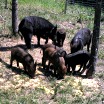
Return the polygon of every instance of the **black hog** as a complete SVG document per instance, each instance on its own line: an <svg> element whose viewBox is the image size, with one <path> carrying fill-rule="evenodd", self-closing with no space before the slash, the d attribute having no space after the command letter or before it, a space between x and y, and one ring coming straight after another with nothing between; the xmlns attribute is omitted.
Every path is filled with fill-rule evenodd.
<svg viewBox="0 0 104 104"><path fill-rule="evenodd" d="M61 29L57 29L57 34L56 32L57 36L57 41L56 45L60 47L62 47L64 43L64 41L66 37L66 32L64 28L59 28Z"/></svg>
<svg viewBox="0 0 104 104"><path fill-rule="evenodd" d="M34 60L32 56L27 52L21 48L20 47L16 47L16 48L11 49L11 54L10 65L12 68L12 64L15 59L17 63L17 67L19 67L19 63L23 63L22 64L24 68L25 72L27 72L31 78L33 78L35 74L36 68L36 62L34 65Z"/></svg>
<svg viewBox="0 0 104 104"><path fill-rule="evenodd" d="M58 53L57 54L57 50L54 48L50 47L48 48L44 51L43 58L43 67L45 70L46 61L49 60L48 68L49 70L50 64L51 63L52 63L54 68L54 74L56 75L57 74L59 79L62 78L64 78L66 71L65 61L63 57Z"/></svg>
<svg viewBox="0 0 104 104"><path fill-rule="evenodd" d="M44 44L42 48L43 52L44 55L44 52L46 49L51 47L57 50L57 54L58 53L63 57L65 57L67 53L66 52L64 49L59 47L52 44L46 44L45 45ZM43 64L43 57L42 59L42 66Z"/></svg>
<svg viewBox="0 0 104 104"><path fill-rule="evenodd" d="M84 71L86 67L87 63L90 59L90 53L87 51L81 50L74 53L70 54L68 54L66 55L65 62L68 67L67 71L70 72L70 66L72 69L72 73L75 74L75 71L76 65L80 65L80 67L78 71L79 72L81 73L78 74L82 74ZM82 71L81 70L82 67ZM80 72L80 71L81 71L81 72Z"/></svg>
<svg viewBox="0 0 104 104"><path fill-rule="evenodd" d="M91 36L91 31L87 28L83 28L77 32L73 38L70 43L71 53L77 52L78 50L82 50L83 48L83 47L87 45L87 50L89 53L89 49L91 41L92 35Z"/></svg>
<svg viewBox="0 0 104 104"><path fill-rule="evenodd" d="M38 45L40 45L40 38L42 38L46 39L45 45L47 42L48 44L48 38L49 38L53 41L54 45L56 41L56 36L57 26L55 26L47 20L41 17L33 16L29 16L24 18L23 18L19 25L18 33L21 32L22 36L23 37L24 37L25 42L28 49L32 48L31 47L31 41L32 35L36 35L38 40Z"/></svg>

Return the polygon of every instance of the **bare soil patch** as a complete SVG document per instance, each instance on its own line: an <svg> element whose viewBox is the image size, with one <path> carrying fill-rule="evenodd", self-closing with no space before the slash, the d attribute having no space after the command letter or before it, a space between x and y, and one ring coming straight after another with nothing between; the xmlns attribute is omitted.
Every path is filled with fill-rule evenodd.
<svg viewBox="0 0 104 104"><path fill-rule="evenodd" d="M50 86L50 82L47 76L45 75L43 67L41 66L42 52L41 48L37 47L36 48L37 41L36 37L33 37L32 42L32 43L34 46L33 50L29 50L29 52L33 57L36 62L37 59L38 64L37 66L36 75L34 79L30 79L27 75L24 75L24 72L23 67L24 66L20 65L20 68L17 68L15 61L13 64L13 68L9 68L10 60L10 49L13 47L18 45L24 47L24 48L26 47L24 41L23 42L20 38L16 39L10 38L9 39L5 38L0 38L0 89L4 89L5 90L14 88L18 93L21 89L22 88L29 89L40 88L44 89L47 94L54 94L54 87L52 87ZM67 83L66 83L64 79L62 80L55 80L56 82L56 84L61 83L63 81L64 84L68 85L70 83L73 87L75 90L75 94L81 95L81 96L85 97L90 96L95 92L100 93L98 92L103 92L104 94L104 76L100 76L103 78L96 77L92 79L84 79L80 77L72 77L74 78L74 82L71 82L70 78L71 76L66 75L65 79L66 78L68 78ZM68 52L66 53L70 53L70 50L69 41L66 38L63 48ZM101 66L97 66L96 71L97 74L101 74L101 72L104 73L104 69L103 71L104 65L99 65ZM81 83L82 87L87 87L91 89L91 91L86 91L86 92L81 91L81 89L77 86L81 86L79 84L79 82ZM45 41L42 38L41 40L41 44L44 44ZM62 86L62 90L64 87L66 86ZM48 42L51 43L51 40ZM92 92L93 89L94 92ZM28 94L28 89L27 92Z"/></svg>

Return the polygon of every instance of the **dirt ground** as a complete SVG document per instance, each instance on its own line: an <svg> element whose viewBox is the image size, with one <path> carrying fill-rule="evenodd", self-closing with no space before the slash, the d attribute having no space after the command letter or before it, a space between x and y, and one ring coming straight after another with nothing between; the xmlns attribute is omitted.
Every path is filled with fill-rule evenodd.
<svg viewBox="0 0 104 104"><path fill-rule="evenodd" d="M18 39L14 38L15 39L11 38L8 38L10 39L3 37L5 38L0 38L0 89L4 89L13 88L17 89L17 91L19 91L21 87L25 87L25 88L27 87L31 89L35 88L36 87L42 87L42 83L46 83L46 84L50 82L46 80L48 79L47 78L44 74L41 64L42 55L41 48L40 48L36 46L37 42L37 41L36 37L33 37L32 42L32 44L35 44L33 49L31 50L29 50L29 52L33 57L36 62L37 59L38 67L37 65L36 75L34 79L29 79L28 76L24 79L21 79L21 72L23 72L23 67L20 63L20 68L17 68L15 61L13 64L13 68L11 69L9 68L10 60L10 49L15 46L19 45L25 48L25 44L24 41L22 41L19 37ZM83 79L79 77L78 77L76 78L75 78L77 83L77 80L81 80L82 85L85 86L90 87L95 90L98 91L102 91L104 94L104 79L97 78L89 79ZM70 53L70 50L69 41L66 39L64 43L64 47L63 48L67 51L65 52ZM98 66L95 68L97 69L96 73L102 72L103 74L104 70L103 71L104 66L102 65ZM45 90L47 91L45 92L49 93L53 93L52 88L49 88ZM44 44L45 41L42 38L41 40L41 44ZM84 96L89 96L91 92L86 92L86 95ZM61 81L57 81L58 84ZM48 42L51 43L51 40ZM97 62L100 63L100 61ZM69 76L64 76L67 77ZM43 86L45 86L44 84Z"/></svg>

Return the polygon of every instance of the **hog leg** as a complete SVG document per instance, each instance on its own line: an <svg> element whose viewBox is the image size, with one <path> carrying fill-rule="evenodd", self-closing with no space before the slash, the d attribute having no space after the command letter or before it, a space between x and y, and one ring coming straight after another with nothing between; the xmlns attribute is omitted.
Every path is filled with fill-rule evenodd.
<svg viewBox="0 0 104 104"><path fill-rule="evenodd" d="M23 64L24 69L25 73L28 72L26 67L27 66Z"/></svg>
<svg viewBox="0 0 104 104"><path fill-rule="evenodd" d="M72 68L72 74L75 75L77 73L75 71L76 65L73 65Z"/></svg>
<svg viewBox="0 0 104 104"><path fill-rule="evenodd" d="M12 64L14 59L11 57L10 62L10 67L12 67Z"/></svg>
<svg viewBox="0 0 104 104"><path fill-rule="evenodd" d="M61 40L61 46L63 46L64 40Z"/></svg>
<svg viewBox="0 0 104 104"><path fill-rule="evenodd" d="M79 73L80 72L82 67L83 67L83 64L81 64L79 70L76 72Z"/></svg>
<svg viewBox="0 0 104 104"><path fill-rule="evenodd" d="M89 50L91 39L90 41L87 45L87 50L89 53Z"/></svg>
<svg viewBox="0 0 104 104"><path fill-rule="evenodd" d="M37 43L39 47L40 45L40 36L37 36Z"/></svg>
<svg viewBox="0 0 104 104"><path fill-rule="evenodd" d="M42 67L43 65L44 57L42 57Z"/></svg>
<svg viewBox="0 0 104 104"><path fill-rule="evenodd" d="M83 68L83 70L79 73L82 74L83 74L86 69L86 63L84 63Z"/></svg>
<svg viewBox="0 0 104 104"><path fill-rule="evenodd" d="M56 76L56 71L57 69L54 65L54 76Z"/></svg>
<svg viewBox="0 0 104 104"><path fill-rule="evenodd" d="M21 32L21 33L24 38L26 45L28 49L31 49L31 43L32 33L28 32L28 30L24 28Z"/></svg>
<svg viewBox="0 0 104 104"><path fill-rule="evenodd" d="M71 73L70 68L70 66L68 64L67 73Z"/></svg>
<svg viewBox="0 0 104 104"><path fill-rule="evenodd" d="M17 67L19 67L19 62L17 60Z"/></svg>
<svg viewBox="0 0 104 104"><path fill-rule="evenodd" d="M48 42L48 36L46 36L46 39L45 44L49 43Z"/></svg>
<svg viewBox="0 0 104 104"><path fill-rule="evenodd" d="M49 71L50 66L50 62L49 60L47 70Z"/></svg>
<svg viewBox="0 0 104 104"><path fill-rule="evenodd" d="M25 42L28 49L31 49L31 42L32 34L26 34L28 35L24 36Z"/></svg>
<svg viewBox="0 0 104 104"><path fill-rule="evenodd" d="M45 57L43 60L43 69L45 69L46 61Z"/></svg>

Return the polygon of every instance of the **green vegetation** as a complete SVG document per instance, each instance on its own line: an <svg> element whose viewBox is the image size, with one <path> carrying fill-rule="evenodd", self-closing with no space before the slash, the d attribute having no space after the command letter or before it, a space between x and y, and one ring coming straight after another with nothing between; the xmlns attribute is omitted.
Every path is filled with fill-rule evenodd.
<svg viewBox="0 0 104 104"><path fill-rule="evenodd" d="M3 104L18 104L47 104L51 102L52 102L52 104L84 104L96 104L102 101L103 97L103 96L102 92L98 91L95 91L98 89L93 89L95 88L86 86L88 87L82 85L82 80L77 80L73 77L72 76L68 77L64 80L60 82L60 83L52 79L55 82L48 84L48 85L42 82L42 84L44 84L44 87L41 86L43 85L34 88L35 89L30 89L29 87L25 88L26 87L21 87L17 89L15 88L10 88L7 90L0 90L0 103ZM52 87L52 91L50 88L48 87ZM93 94L91 95L90 95L91 92ZM89 93L89 94L88 96L87 93Z"/></svg>
<svg viewBox="0 0 104 104"><path fill-rule="evenodd" d="M81 20L82 24L81 26L77 26L77 30L78 29L81 27L89 27L92 31L93 27L94 11L94 9L92 8L82 6L77 4L75 5L70 5L67 7L67 11L65 15L63 12L64 12L65 4L65 0L28 0L30 1L26 0L19 0L18 3L18 17L20 21L23 17L30 15L34 15L43 17L47 19L53 23L54 24L58 23L57 24L66 22L67 21L66 27L68 25L73 25L73 26L77 24L77 21ZM8 8L10 9L6 10L8 9L1 9L1 13L6 21L6 23L0 25L0 27L1 27L5 25L5 32L0 28L1 32L5 33L9 33L10 30L11 32L11 9L10 11L11 7L11 0L8 0ZM4 5L1 5L0 8L4 8ZM68 31L71 36L70 29L70 32L68 28ZM2 0L1 2L3 2ZM8 19L7 17L8 15Z"/></svg>

